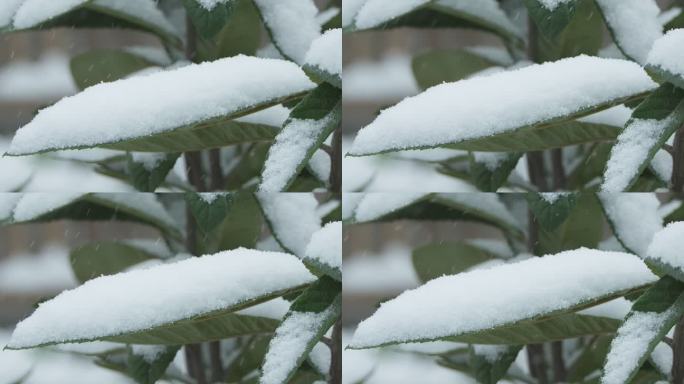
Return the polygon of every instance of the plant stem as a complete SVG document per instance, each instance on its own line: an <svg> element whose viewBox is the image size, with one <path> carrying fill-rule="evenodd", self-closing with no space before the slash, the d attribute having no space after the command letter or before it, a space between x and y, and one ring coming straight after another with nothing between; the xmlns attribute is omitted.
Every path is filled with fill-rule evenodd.
<svg viewBox="0 0 684 384"><path fill-rule="evenodd" d="M548 191L549 189L546 181L544 167L544 162L543 153L539 151L535 151L531 152L528 152L527 155L528 171L531 183L536 187L538 192Z"/></svg>
<svg viewBox="0 0 684 384"><path fill-rule="evenodd" d="M566 381L567 373L564 360L563 353L563 346L562 341L555 341L551 343L552 362L553 364L554 378L554 382L560 383Z"/></svg>
<svg viewBox="0 0 684 384"><path fill-rule="evenodd" d="M330 347L331 351L331 362L329 374L330 376L330 384L341 384L342 380L342 329L341 318L338 319L333 328Z"/></svg>
<svg viewBox="0 0 684 384"><path fill-rule="evenodd" d="M341 194L342 184L342 131L340 125L333 134L332 146L332 150L330 154L331 161L330 184L330 188L333 193Z"/></svg>
<svg viewBox="0 0 684 384"><path fill-rule="evenodd" d="M223 172L221 164L221 153L219 148L209 150L210 174L210 190L214 191L218 191L223 189L224 183L223 176Z"/></svg>
<svg viewBox="0 0 684 384"><path fill-rule="evenodd" d="M673 154L672 153L673 161L672 186L672 191L677 192L682 192L684 188L684 127L681 127L677 132L674 139Z"/></svg>
<svg viewBox="0 0 684 384"><path fill-rule="evenodd" d="M200 344L186 344L184 347L185 351L186 363L188 368L188 372L191 373L191 377L195 379L197 384L207 384L207 381L202 362L202 352Z"/></svg>
<svg viewBox="0 0 684 384"><path fill-rule="evenodd" d="M184 156L186 164L186 170L188 179L195 189L196 192L206 192L206 187L204 182L203 173L203 169L202 162L201 153L197 151L191 152L185 152Z"/></svg>
<svg viewBox="0 0 684 384"><path fill-rule="evenodd" d="M209 347L211 367L211 378L212 382L218 382L223 380L224 373L222 364L221 353L221 345L220 341L214 341L209 343Z"/></svg>
<svg viewBox="0 0 684 384"><path fill-rule="evenodd" d="M543 344L528 344L526 347L527 351L529 370L531 375L535 378L539 384L544 384L548 383L547 377L546 364ZM528 229L527 246L530 253L535 254L539 235L539 228L535 217L531 210L528 210Z"/></svg>
<svg viewBox="0 0 684 384"><path fill-rule="evenodd" d="M672 347L673 351L673 359L672 374L673 384L684 384L684 318L681 318L675 328Z"/></svg>
<svg viewBox="0 0 684 384"><path fill-rule="evenodd" d="M566 185L566 179L564 166L563 161L563 157L562 148L552 149L551 155L552 157L552 163L553 175L552 173L553 181L553 190L557 191L565 189Z"/></svg>

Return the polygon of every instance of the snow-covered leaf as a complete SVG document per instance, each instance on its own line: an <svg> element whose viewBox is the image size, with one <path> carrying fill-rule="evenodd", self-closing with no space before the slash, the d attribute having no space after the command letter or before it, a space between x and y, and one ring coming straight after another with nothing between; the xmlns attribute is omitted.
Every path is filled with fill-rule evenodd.
<svg viewBox="0 0 684 384"><path fill-rule="evenodd" d="M469 168L472 181L480 190L487 192L496 192L501 186L505 184L514 169L523 153L507 152L503 153L471 152L469 156Z"/></svg>
<svg viewBox="0 0 684 384"><path fill-rule="evenodd" d="M313 194L307 193L272 193L258 192L257 198L273 235L279 244L287 251L299 257L304 257L306 253L306 248L314 234L321 229L321 220L316 211L317 201Z"/></svg>
<svg viewBox="0 0 684 384"><path fill-rule="evenodd" d="M518 44L522 41L522 33L509 19L496 1L492 0L479 0L475 2L467 0L394 0L389 8L385 0L368 0L364 3L354 6L356 12L352 12L348 17L348 23L344 23L348 30L363 30L374 29L381 30L398 27L438 28L449 27L476 29L491 32L498 35L506 41Z"/></svg>
<svg viewBox="0 0 684 384"><path fill-rule="evenodd" d="M638 257L626 253L598 251L585 248L551 255L435 279L414 290L406 291L396 298L386 302L369 318L359 324L351 344L351 348L367 348L396 343L445 339L485 344L527 344L529 339L551 340L574 336L593 327L600 328L608 326L608 319L567 313L613 298L655 282L657 278ZM516 325L537 328L538 333L510 330ZM566 322L569 328L552 327ZM540 319L549 317L547 327ZM518 340L512 342L508 336ZM562 336L565 332L574 334Z"/></svg>
<svg viewBox="0 0 684 384"><path fill-rule="evenodd" d="M304 64L306 55L311 45L321 34L321 26L316 19L318 10L313 0L253 0L259 10L260 14L275 46L283 56L299 64Z"/></svg>
<svg viewBox="0 0 684 384"><path fill-rule="evenodd" d="M435 50L422 53L413 57L412 62L412 70L418 84L422 89L426 89L444 82L452 82L464 79L469 76L490 67L512 65L512 60L506 51L496 52L498 57L491 57L492 55L481 54L475 49L469 49L444 50Z"/></svg>
<svg viewBox="0 0 684 384"><path fill-rule="evenodd" d="M325 81L334 86L341 89L342 85L341 73L342 73L342 29L333 29L327 31L320 37L314 40L306 55L303 67L305 71L321 81Z"/></svg>
<svg viewBox="0 0 684 384"><path fill-rule="evenodd" d="M127 366L129 375L140 384L155 384L163 376L167 369L174 359L180 348L179 346L152 346L134 345L129 347Z"/></svg>
<svg viewBox="0 0 684 384"><path fill-rule="evenodd" d="M127 172L130 182L138 191L145 192L153 192L166 180L167 176L176 163L180 155L179 153L136 153L127 154Z"/></svg>
<svg viewBox="0 0 684 384"><path fill-rule="evenodd" d="M199 228L206 234L210 232L225 219L233 204L233 195L226 193L216 192L218 193L189 193L185 194L185 199L192 213Z"/></svg>
<svg viewBox="0 0 684 384"><path fill-rule="evenodd" d="M476 245L463 242L441 242L425 245L417 248L413 250L412 255L413 266L420 280L424 282L446 275L454 275L465 271L472 267L497 257L486 250L476 246Z"/></svg>
<svg viewBox="0 0 684 384"><path fill-rule="evenodd" d="M599 9L617 46L625 56L641 64L645 64L650 50L654 42L663 35L663 27L658 18L660 10L655 0L596 0ZM639 28L633 28L639 24Z"/></svg>
<svg viewBox="0 0 684 384"><path fill-rule="evenodd" d="M341 119L341 90L327 83L323 83L305 97L292 111L281 132L276 136L275 141L269 150L262 174L262 180L258 190L265 192L279 192L286 191L317 150L335 128L339 126Z"/></svg>
<svg viewBox="0 0 684 384"><path fill-rule="evenodd" d="M307 264L322 272L336 280L341 281L342 277L341 267L342 265L342 221L336 221L328 223L312 235L311 240L307 246L303 260Z"/></svg>
<svg viewBox="0 0 684 384"><path fill-rule="evenodd" d="M150 260L158 260L160 256L143 247L139 246L133 243L105 241L86 244L72 250L70 254L70 263L75 276L81 283L94 278L105 275L111 275L121 272L134 265Z"/></svg>
<svg viewBox="0 0 684 384"><path fill-rule="evenodd" d="M177 224L166 211L163 205L156 199L155 195L143 193L136 194L98 193L87 194L79 193L62 193L58 194L46 193L25 193L12 209L12 223L19 223L53 221L61 219L82 220L118 220L139 222L153 226L159 229L164 233L176 237L181 237Z"/></svg>
<svg viewBox="0 0 684 384"><path fill-rule="evenodd" d="M562 224L568 217L577 203L577 195L572 193L540 193L536 194L525 194L529 208L535 216L544 230L552 231Z"/></svg>
<svg viewBox="0 0 684 384"><path fill-rule="evenodd" d="M259 384L287 384L294 373L328 329L337 321L341 312L341 283L327 277L323 277L304 291L293 303L290 310L277 330L269 345L268 351L263 362L262 374L259 380Z"/></svg>
<svg viewBox="0 0 684 384"><path fill-rule="evenodd" d="M368 155L397 150L428 148L458 144L462 146L474 140L494 139L500 136L531 130L544 131L547 127L594 113L629 100L641 97L658 86L637 64L621 60L584 56L579 56L548 63L529 66L521 69L435 86L416 96L405 99L396 105L385 110L372 123L361 130L355 139L350 155ZM483 149L498 151L520 151L516 149ZM478 148L460 148L471 150L483 150Z"/></svg>
<svg viewBox="0 0 684 384"><path fill-rule="evenodd" d="M655 234L663 228L663 219L658 212L660 204L655 194L647 193L602 193L598 195L607 219L616 238L625 249L641 257L646 257L647 249Z"/></svg>
<svg viewBox="0 0 684 384"><path fill-rule="evenodd" d="M210 255L191 258L176 262L93 279L78 288L64 292L53 299L40 304L33 314L17 325L7 348L20 349L58 343L105 340L137 344L157 344L176 345L220 339L238 335L266 332L273 322L257 314L247 319L234 316L234 312L299 289L315 280L300 260L288 254L241 249Z"/></svg>
<svg viewBox="0 0 684 384"><path fill-rule="evenodd" d="M177 46L181 44L180 38L177 30L152 0L51 0L47 6L44 0L25 0L22 2L12 1L13 8L7 10L9 19L0 21L0 32L9 32L26 30L45 29L57 27L110 28L119 27L136 29L154 33L167 42Z"/></svg>
<svg viewBox="0 0 684 384"><path fill-rule="evenodd" d="M487 384L497 384L506 374L511 365L515 360L523 346L499 346L477 345L470 345L469 362L478 383Z"/></svg>
<svg viewBox="0 0 684 384"><path fill-rule="evenodd" d="M573 18L577 4L577 0L523 0L529 14L541 32L549 38L554 38L563 31Z"/></svg>
<svg viewBox="0 0 684 384"><path fill-rule="evenodd" d="M636 183L638 178L660 149L670 137L684 122L684 90L666 82L642 102L634 111L631 118L618 137L606 166L601 190L608 192L620 192L627 191Z"/></svg>
<svg viewBox="0 0 684 384"><path fill-rule="evenodd" d="M662 37L655 41L648 55L646 68L651 72L665 80L674 84L681 88L684 88L684 64L682 64L683 58L681 52L678 48L684 43L684 29L676 29L668 32Z"/></svg>
<svg viewBox="0 0 684 384"><path fill-rule="evenodd" d="M429 193L418 192L410 193L383 193L375 192L361 195L354 211L354 221L358 223L368 222L372 221L379 220L391 214L425 199L429 197Z"/></svg>
<svg viewBox="0 0 684 384"><path fill-rule="evenodd" d="M145 58L130 52L121 50L105 49L99 49L86 52L73 57L70 62L71 73L77 86L82 90L88 87L104 82L111 82L125 77L140 70L156 65L154 63Z"/></svg>
<svg viewBox="0 0 684 384"><path fill-rule="evenodd" d="M603 384L620 384L629 382L634 377L641 366L647 359L656 346L669 331L680 319L684 312L684 283L666 276L642 294L634 304L631 311L619 329L611 344L610 352L608 353L601 382Z"/></svg>
<svg viewBox="0 0 684 384"><path fill-rule="evenodd" d="M674 222L668 224L665 228L655 233L646 253L646 261L673 277L684 282L684 263L681 256L681 244L684 239L684 222Z"/></svg>
<svg viewBox="0 0 684 384"><path fill-rule="evenodd" d="M135 151L151 151L144 143L149 143L164 152L180 152L193 145L196 140L184 144L185 137L169 137L172 133L192 131L197 138L207 135L203 140L217 139L218 145L224 145L227 136L251 136L245 129L225 127L234 119L303 95L315 86L298 66L287 61L241 56L236 56L211 62L190 65L176 69L93 86L72 97L63 99L52 106L42 110L30 123L19 129L14 137L8 153L12 155L21 155L61 149L102 146ZM172 139L177 142L174 146L164 144ZM226 130L225 134L214 137L221 130ZM253 135L260 136L258 130Z"/></svg>

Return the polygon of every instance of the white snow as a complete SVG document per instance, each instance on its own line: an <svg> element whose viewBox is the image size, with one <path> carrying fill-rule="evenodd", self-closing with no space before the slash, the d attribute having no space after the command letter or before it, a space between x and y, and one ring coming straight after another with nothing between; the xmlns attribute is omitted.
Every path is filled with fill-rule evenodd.
<svg viewBox="0 0 684 384"><path fill-rule="evenodd" d="M659 14L658 19L660 23L664 26L673 20L682 13L682 8L677 6L672 6L671 8L664 10Z"/></svg>
<svg viewBox="0 0 684 384"><path fill-rule="evenodd" d="M6 0L0 3L0 28L4 28L10 24L14 15L18 9L22 4L24 0Z"/></svg>
<svg viewBox="0 0 684 384"><path fill-rule="evenodd" d="M166 350L168 346L158 345L133 345L131 346L133 354L141 357L146 363L151 364L155 362Z"/></svg>
<svg viewBox="0 0 684 384"><path fill-rule="evenodd" d="M321 229L313 234L305 252L305 257L319 262L333 268L339 269L342 264L342 221L338 221L328 223Z"/></svg>
<svg viewBox="0 0 684 384"><path fill-rule="evenodd" d="M285 382L289 373L296 368L298 357L302 355L306 350L307 346L313 338L315 338L328 318L334 314L336 308L332 305L323 311L318 313L312 312L291 312L278 327L272 340L270 341L268 351L264 359L262 370L262 375L259 381L260 384L279 384Z"/></svg>
<svg viewBox="0 0 684 384"><path fill-rule="evenodd" d="M656 233L663 229L663 220L658 211L660 203L654 194L644 193L602 193L598 195L611 222L616 236L627 249L642 257L646 256L648 247Z"/></svg>
<svg viewBox="0 0 684 384"><path fill-rule="evenodd" d="M287 184L297 173L297 168L305 159L310 149L314 146L327 127L333 122L338 111L333 110L321 120L305 119L293 119L288 122L281 132L277 135L274 143L269 149L269 153L262 172L262 180L258 190L265 192L281 192L286 188Z"/></svg>
<svg viewBox="0 0 684 384"><path fill-rule="evenodd" d="M473 152L474 160L477 163L483 164L488 171L493 172L509 157L509 153L503 152Z"/></svg>
<svg viewBox="0 0 684 384"><path fill-rule="evenodd" d="M71 384L89 384L96 383L119 384L135 384L133 380L121 373L100 367L94 363L92 359L82 357L63 353L50 353L48 354L33 354L34 358L35 364L28 378L22 384L68 383ZM8 351L9 353L24 352L26 351Z"/></svg>
<svg viewBox="0 0 684 384"><path fill-rule="evenodd" d="M493 364L507 351L509 347L505 345L473 345L473 347L475 354L483 357L488 363Z"/></svg>
<svg viewBox="0 0 684 384"><path fill-rule="evenodd" d="M372 221L413 204L430 195L427 193L422 192L388 193L374 192L365 194L356 207L355 218L355 222L365 222Z"/></svg>
<svg viewBox="0 0 684 384"><path fill-rule="evenodd" d="M282 53L289 57L299 64L303 64L307 52L313 41L321 35L321 27L317 20L318 9L312 0L254 0L266 24L271 32L273 41Z"/></svg>
<svg viewBox="0 0 684 384"><path fill-rule="evenodd" d="M342 30L338 28L326 31L322 36L313 41L310 48L305 57L305 63L312 66L317 67L331 74L340 75L342 71Z"/></svg>
<svg viewBox="0 0 684 384"><path fill-rule="evenodd" d="M157 221L170 228L179 228L178 222L172 218L161 203L153 193L95 193L91 195L91 199L98 200L107 204L115 209L120 209L123 207L133 210L146 217Z"/></svg>
<svg viewBox="0 0 684 384"><path fill-rule="evenodd" d="M222 197L227 195L229 193L221 192L211 192L209 193L199 193L198 195L204 202L208 204L212 204L217 198Z"/></svg>
<svg viewBox="0 0 684 384"><path fill-rule="evenodd" d="M650 168L656 175L659 179L669 183L672 177L673 167L673 158L667 151L663 149L659 149L653 158L650 163Z"/></svg>
<svg viewBox="0 0 684 384"><path fill-rule="evenodd" d="M331 362L331 356L330 349L324 343L320 342L315 345L311 351L308 356L309 360L319 373L326 375L328 374ZM325 384L327 382L322 381L321 384Z"/></svg>
<svg viewBox="0 0 684 384"><path fill-rule="evenodd" d="M258 124L269 125L275 127L282 127L290 114L290 110L281 105L277 105L252 113L236 119L236 121L254 124Z"/></svg>
<svg viewBox="0 0 684 384"><path fill-rule="evenodd" d="M61 100L54 105L40 111L32 121L17 132L9 150L9 154L25 154L45 150L102 144L166 132L179 127L234 113L311 89L314 85L295 63L278 60L249 57L241 55L216 61L190 65L177 69L93 86L78 94Z"/></svg>
<svg viewBox="0 0 684 384"><path fill-rule="evenodd" d="M356 61L344 65L343 72L343 99L347 102L376 102L383 103L387 101L397 101L407 96L411 96L420 92L411 68L411 57L399 54L389 54L376 61Z"/></svg>
<svg viewBox="0 0 684 384"><path fill-rule="evenodd" d="M235 313L250 316L261 317L280 320L285 316L289 309L290 303L281 297L276 298L260 304L246 308Z"/></svg>
<svg viewBox="0 0 684 384"><path fill-rule="evenodd" d="M625 253L607 252L583 248L498 266L493 268L437 278L416 289L404 292L396 298L382 304L372 316L359 324L351 344L355 348L371 347L387 343L437 339L443 337L488 329L579 305L586 302L651 283L657 279L639 258Z"/></svg>
<svg viewBox="0 0 684 384"><path fill-rule="evenodd" d="M627 315L631 309L632 303L623 297L619 297L610 301L577 312L580 314L593 316L610 318L619 320L623 320Z"/></svg>
<svg viewBox="0 0 684 384"><path fill-rule="evenodd" d="M29 193L23 194L21 200L18 201L13 212L13 219L15 222L30 221L50 212L70 204L81 198L85 194L78 192L70 193Z"/></svg>
<svg viewBox="0 0 684 384"><path fill-rule="evenodd" d="M69 258L69 251L62 246L54 245L49 245L36 252L14 254L0 262L0 291L5 294L26 295L51 295L76 286L77 282L73 274Z"/></svg>
<svg viewBox="0 0 684 384"><path fill-rule="evenodd" d="M146 171L150 172L154 171L157 167L166 157L166 153L152 153L136 152L131 153L133 162L141 164Z"/></svg>
<svg viewBox="0 0 684 384"><path fill-rule="evenodd" d="M367 29L375 27L412 11L422 6L429 4L430 0L394 0L390 2L383 0L367 0L356 15L355 22L357 28L363 29Z"/></svg>
<svg viewBox="0 0 684 384"><path fill-rule="evenodd" d="M227 3L233 0L195 0L203 7L207 10L211 11L214 8L219 4L223 4Z"/></svg>
<svg viewBox="0 0 684 384"><path fill-rule="evenodd" d="M341 202L342 206L342 220L347 220L352 218L358 204L365 195L361 193L348 192L350 193L343 193ZM0 219L2 218L1 211L3 202L4 201L0 200Z"/></svg>
<svg viewBox="0 0 684 384"><path fill-rule="evenodd" d="M656 346L651 354L650 358L658 370L665 376L669 376L671 372L673 360L673 352L672 348L665 343L660 341Z"/></svg>
<svg viewBox="0 0 684 384"><path fill-rule="evenodd" d="M488 24L492 24L505 31L509 34L521 37L521 30L512 22L501 8L496 0L480 0L476 1L468 0L437 0L436 5L443 7L450 8L459 13L464 13L472 18L483 20Z"/></svg>
<svg viewBox="0 0 684 384"><path fill-rule="evenodd" d="M623 105L618 105L584 117L577 119L578 121L596 124L610 125L623 128L631 116L633 110Z"/></svg>
<svg viewBox="0 0 684 384"><path fill-rule="evenodd" d="M651 90L657 86L639 65L628 61L585 56L578 56L548 63L533 65L517 70L498 73L493 75L437 85L414 97L407 98L396 105L381 112L374 122L362 129L355 140L350 154L363 155L393 150L435 146L506 133L525 126L548 123L568 115L581 114L587 109Z"/></svg>
<svg viewBox="0 0 684 384"><path fill-rule="evenodd" d="M569 195L571 193L563 192L551 192L547 193L539 193L539 196L545 201L550 204L554 204L559 198Z"/></svg>
<svg viewBox="0 0 684 384"><path fill-rule="evenodd" d="M41 304L32 315L18 324L8 346L15 348L23 348L41 344L93 339L147 329L238 305L280 291L312 282L315 278L297 258L283 253L257 251L240 248L145 269L96 278L72 290L64 292L53 299Z"/></svg>
<svg viewBox="0 0 684 384"><path fill-rule="evenodd" d="M389 243L378 253L371 253L367 252L343 257L343 284L345 295L352 295L357 294L362 296L373 295L384 297L418 286L419 280L413 267L411 256L411 249L401 243Z"/></svg>
<svg viewBox="0 0 684 384"><path fill-rule="evenodd" d="M601 380L601 384L622 384L626 382L631 371L637 368L640 358L647 352L650 342L655 338L666 320L672 316L673 308L661 313L651 312L633 312L620 327L617 334L611 343L611 347L606 359L603 376Z"/></svg>
<svg viewBox="0 0 684 384"><path fill-rule="evenodd" d="M283 246L299 257L303 257L313 234L321 228L321 218L316 214L317 201L313 194L307 193L270 193L260 192L256 195L269 222L274 235Z"/></svg>
<svg viewBox="0 0 684 384"><path fill-rule="evenodd" d="M476 380L466 373L441 366L433 358L411 355L404 353L395 353L390 355L386 354L380 355L377 362L372 371L369 378L363 381L364 384L409 383L434 384L477 384ZM501 384L510 384L505 381L501 381ZM367 351L353 351L356 352L369 352Z"/></svg>
<svg viewBox="0 0 684 384"><path fill-rule="evenodd" d="M178 36L178 31L171 22L167 19L162 11L158 7L156 1L152 0L95 0L91 3L96 7L101 7L107 9L111 12L120 13L124 14L133 19L137 19L145 24L150 24L156 28L161 30L170 35Z"/></svg>
<svg viewBox="0 0 684 384"><path fill-rule="evenodd" d="M330 156L324 150L318 149L314 153L310 159L309 158L308 166L310 170L314 175L318 179L326 184L330 180L331 162Z"/></svg>
<svg viewBox="0 0 684 384"><path fill-rule="evenodd" d="M576 0L537 0L538 2L550 11L552 11L560 5L562 4L569 3L574 1Z"/></svg>
<svg viewBox="0 0 684 384"><path fill-rule="evenodd" d="M660 231L656 232L647 248L646 257L668 265L679 270L684 270L684 258L682 258L681 250L684 245L684 222L672 222Z"/></svg>
<svg viewBox="0 0 684 384"><path fill-rule="evenodd" d="M363 5L365 4L366 0L346 0L342 2L342 26L346 27L352 24L356 15Z"/></svg>
<svg viewBox="0 0 684 384"><path fill-rule="evenodd" d="M454 203L465 208L464 210L484 213L487 216L502 222L514 228L518 228L520 226L517 219L511 213L505 205L500 201L499 196L495 193L454 193L452 194L439 194L439 198L448 203Z"/></svg>
<svg viewBox="0 0 684 384"><path fill-rule="evenodd" d="M608 192L622 192L626 190L632 180L636 177L640 165L648 159L650 151L659 141L665 132L672 124L673 116L662 120L648 119L633 119L618 136L617 141L612 148L610 157L607 163L601 190Z"/></svg>
<svg viewBox="0 0 684 384"><path fill-rule="evenodd" d="M658 67L675 75L684 76L684 54L680 48L684 42L684 29L675 29L669 31L662 37L655 41L648 55L647 65Z"/></svg>
<svg viewBox="0 0 684 384"><path fill-rule="evenodd" d="M0 68L0 100L20 102L43 102L54 101L62 97L76 93L77 89L69 68L69 57L61 51L48 50L35 61L30 61L23 59L14 59Z"/></svg>
<svg viewBox="0 0 684 384"><path fill-rule="evenodd" d="M47 2L43 0L25 0L16 12L14 16L14 20L13 24L15 28L23 29L24 28L30 28L74 9L88 2L88 0L55 0Z"/></svg>
<svg viewBox="0 0 684 384"><path fill-rule="evenodd" d="M617 44L625 54L642 64L646 63L647 56L654 42L663 35L663 27L658 19L660 10L655 0L597 0L596 2L599 7L611 30Z"/></svg>
<svg viewBox="0 0 684 384"><path fill-rule="evenodd" d="M2 193L0 196L0 222L11 219L13 211L17 203L21 198L23 194L15 193Z"/></svg>

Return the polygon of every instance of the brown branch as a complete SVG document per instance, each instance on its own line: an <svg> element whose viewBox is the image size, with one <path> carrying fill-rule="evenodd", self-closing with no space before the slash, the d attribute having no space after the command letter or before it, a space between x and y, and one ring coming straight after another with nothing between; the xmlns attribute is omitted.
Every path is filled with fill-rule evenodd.
<svg viewBox="0 0 684 384"><path fill-rule="evenodd" d="M341 319L338 319L333 328L331 340L332 345L331 348L331 362L329 374L330 376L330 384L341 384L342 380L342 328Z"/></svg>
<svg viewBox="0 0 684 384"><path fill-rule="evenodd" d="M340 195L342 187L342 132L341 127L338 127L333 134L331 160L330 185L330 191Z"/></svg>
<svg viewBox="0 0 684 384"><path fill-rule="evenodd" d="M221 162L221 153L219 148L214 148L209 151L210 173L210 190L214 191L218 191L222 190L224 186L223 173Z"/></svg>
<svg viewBox="0 0 684 384"><path fill-rule="evenodd" d="M673 162L672 185L672 191L677 192L682 192L684 189L684 128L680 128L678 132L675 135L673 151Z"/></svg>

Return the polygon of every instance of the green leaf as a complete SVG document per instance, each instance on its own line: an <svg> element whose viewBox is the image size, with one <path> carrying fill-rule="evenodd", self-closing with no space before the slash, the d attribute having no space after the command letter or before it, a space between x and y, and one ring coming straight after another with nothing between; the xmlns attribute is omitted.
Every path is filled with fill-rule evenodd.
<svg viewBox="0 0 684 384"><path fill-rule="evenodd" d="M509 368L516 358L523 346L511 346L505 347L505 351L496 351L496 357L493 362L489 355L478 354L478 347L470 345L470 363L474 376L478 383L485 384L496 384L505 376ZM493 348L491 347L483 347L486 348Z"/></svg>
<svg viewBox="0 0 684 384"><path fill-rule="evenodd" d="M225 219L233 205L234 196L229 193L186 193L185 196L186 203L190 209L198 226L205 234L209 233Z"/></svg>
<svg viewBox="0 0 684 384"><path fill-rule="evenodd" d="M603 376L603 380L629 382L637 373L642 364L646 361L655 347L666 335L684 314L684 283L667 276L660 280L645 292L633 305L623 324L618 331L616 337L611 344L611 349L607 357ZM625 364L623 353L638 354L638 360L631 359Z"/></svg>
<svg viewBox="0 0 684 384"><path fill-rule="evenodd" d="M298 175L327 138L340 124L342 115L341 106L342 95L341 90L327 83L323 83L306 96L291 112L282 130L276 137L274 143L271 147L262 172L262 180L259 189L270 192L279 192L286 191L292 184ZM298 156L298 161L294 169L285 169L289 177L285 180L281 180L283 171L281 168L283 163L288 164L293 156ZM307 124L301 124L307 120Z"/></svg>
<svg viewBox="0 0 684 384"><path fill-rule="evenodd" d="M461 242L440 242L419 247L413 250L412 255L413 267L421 281L425 282L444 275L451 275L459 273L479 264L495 258L495 256L484 250L473 245Z"/></svg>
<svg viewBox="0 0 684 384"><path fill-rule="evenodd" d="M549 10L541 0L523 0L530 16L543 35L552 39L559 35L563 31L573 18L577 5L575 0L558 3L553 10Z"/></svg>
<svg viewBox="0 0 684 384"><path fill-rule="evenodd" d="M205 252L210 253L234 249L242 247L247 248L255 248L258 240L262 232L263 218L258 202L252 193L247 191L241 191L233 194L227 212L224 213L223 219L214 229L209 232L204 240L202 245L206 248Z"/></svg>
<svg viewBox="0 0 684 384"><path fill-rule="evenodd" d="M532 212L543 229L548 231L552 231L562 224L568 217L577 203L577 195L572 193L544 193L534 194L530 193L525 195L529 207Z"/></svg>
<svg viewBox="0 0 684 384"><path fill-rule="evenodd" d="M478 12L477 8L462 6L458 4L432 1L422 6L416 7L401 15L385 23L376 26L369 29L376 30L384 30L392 28L408 27L423 28L462 28L480 30L493 33L501 37L504 41L521 46L522 42L522 36L519 30L507 19L499 19L489 18L484 13ZM361 31L356 25L346 28L350 31Z"/></svg>
<svg viewBox="0 0 684 384"><path fill-rule="evenodd" d="M615 140L620 131L620 127L603 124L598 124L571 120L555 124L524 128L509 133L496 135L484 138L463 141L458 143L445 145L445 147L472 151L495 152L522 152L539 151L581 144Z"/></svg>
<svg viewBox="0 0 684 384"><path fill-rule="evenodd" d="M539 242L537 254L544 254L557 253L566 250L570 250L582 247L592 248L596 248L603 237L603 224L602 213L599 201L594 194L588 193L583 193L578 196L575 205L569 213L565 221L556 228L552 230L547 229L542 225L539 230Z"/></svg>
<svg viewBox="0 0 684 384"><path fill-rule="evenodd" d="M425 89L446 82L454 82L465 78L475 73L494 66L503 65L503 63L498 63L476 53L465 49L457 49L455 50L441 50L429 51L415 56L412 60L412 68L414 76L421 89Z"/></svg>
<svg viewBox="0 0 684 384"><path fill-rule="evenodd" d="M612 147L612 143L596 143L585 148L579 149L584 151L581 162L567 175L567 182L568 190L582 190L586 189L597 180L601 178Z"/></svg>
<svg viewBox="0 0 684 384"><path fill-rule="evenodd" d="M299 367L326 332L338 319L341 313L341 294L342 286L340 282L324 276L302 293L293 303L288 313L269 344L269 349L264 360L261 379L273 383L287 383ZM287 370L283 371L282 362L284 358L287 363ZM292 349L292 345L300 345L304 344L303 348L296 347ZM301 329L302 325L308 329Z"/></svg>
<svg viewBox="0 0 684 384"><path fill-rule="evenodd" d="M503 153L498 153L476 154L469 152L469 164L471 179L473 183L479 190L487 192L496 192L505 183L521 157L522 153L509 152Z"/></svg>
<svg viewBox="0 0 684 384"><path fill-rule="evenodd" d="M220 21L224 25L210 38L202 38L200 35L197 40L197 56L200 61L213 61L222 58L235 56L239 54L254 55L259 47L261 42L262 28L260 17L253 2L249 0L233 0L222 6L231 6L230 15L227 19Z"/></svg>
<svg viewBox="0 0 684 384"><path fill-rule="evenodd" d="M168 174L174 166L180 156L180 153L144 154L135 154L127 153L127 172L130 182L138 191L145 192L153 192L165 182Z"/></svg>
<svg viewBox="0 0 684 384"><path fill-rule="evenodd" d="M109 82L117 80L155 64L139 56L125 51L106 49L100 49L87 52L76 56L71 59L70 64L71 73L77 86L82 90L88 87L104 82Z"/></svg>
<svg viewBox="0 0 684 384"><path fill-rule="evenodd" d="M224 26L232 14L235 5L233 1L223 2L219 2L210 10L206 9L198 0L182 0L183 5L195 29L202 38L206 39L210 39L216 35Z"/></svg>
<svg viewBox="0 0 684 384"><path fill-rule="evenodd" d="M591 55L596 55L602 46L604 27L603 20L593 0L574 0L573 2L560 4L553 13L557 16L563 18L558 12L564 13L563 9L574 8L563 30L554 35L543 33L537 40L539 62L554 61L562 58L578 56L582 54ZM549 20L550 23L564 21L558 20ZM530 2L539 0L526 0Z"/></svg>
<svg viewBox="0 0 684 384"><path fill-rule="evenodd" d="M130 267L145 261L159 258L159 256L150 252L143 248L128 243L103 241L101 242L89 243L72 250L70 254L70 261L72 269L78 281L82 283L88 280L104 275L110 275L121 272Z"/></svg>
<svg viewBox="0 0 684 384"><path fill-rule="evenodd" d="M96 3L92 1L88 1L40 24L27 29L17 29L9 27L0 32L13 32L27 30L42 30L61 27L74 28L123 28L143 31L155 34L165 42L179 48L182 44L178 33L158 9L150 11L155 13L154 18L160 17L160 22L149 18L150 14L145 12L140 14L115 4L101 3Z"/></svg>
<svg viewBox="0 0 684 384"><path fill-rule="evenodd" d="M243 150L235 166L231 168L225 178L225 185L227 190L232 190L241 189L246 184L259 178L271 143L254 143Z"/></svg>
<svg viewBox="0 0 684 384"><path fill-rule="evenodd" d="M684 122L684 89L678 88L666 82L649 96L635 109L613 148L605 170L602 189L611 192L627 191L634 185L641 174L648 166L655 155L672 135ZM625 178L624 162L627 157L630 161L639 160L639 166L631 174L631 178ZM645 143L650 144L646 153L641 149ZM643 125L646 120L649 127Z"/></svg>
<svg viewBox="0 0 684 384"><path fill-rule="evenodd" d="M241 382L240 380L257 371L261 366L271 338L270 336L255 336L247 342L247 343L241 350L239 356L232 361L228 366L226 370L227 374L226 381L231 383L234 382Z"/></svg>
<svg viewBox="0 0 684 384"><path fill-rule="evenodd" d="M163 348L158 351L155 350L151 358L145 355L136 354L136 346L129 347L129 351L127 365L129 375L139 384L154 384L165 375L167 369L174 359L181 346L155 347L141 347L144 348Z"/></svg>

